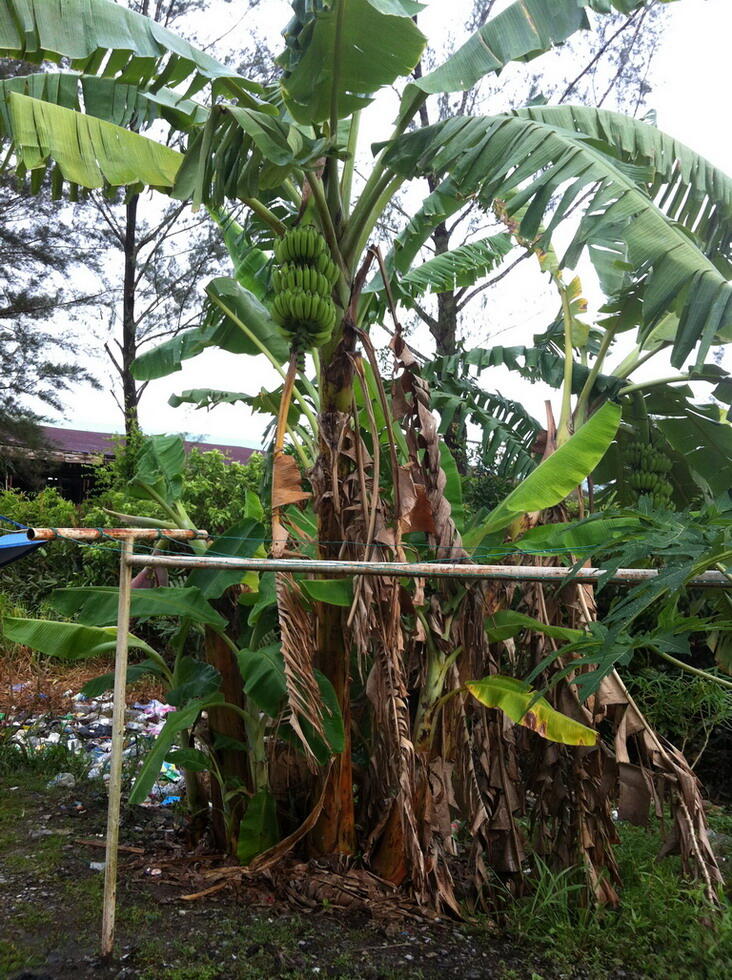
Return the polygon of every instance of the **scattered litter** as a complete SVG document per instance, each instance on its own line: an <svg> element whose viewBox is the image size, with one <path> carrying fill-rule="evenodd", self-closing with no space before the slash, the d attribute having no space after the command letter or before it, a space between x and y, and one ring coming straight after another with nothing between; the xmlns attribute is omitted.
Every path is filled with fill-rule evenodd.
<svg viewBox="0 0 732 980"><path fill-rule="evenodd" d="M101 872L105 870L106 866L106 862L90 862L89 867L92 870Z"/></svg>
<svg viewBox="0 0 732 980"><path fill-rule="evenodd" d="M71 830L65 829L54 829L43 828L36 830L31 830L28 836L32 839L38 839L53 836L67 836L71 834Z"/></svg>
<svg viewBox="0 0 732 980"><path fill-rule="evenodd" d="M76 838L75 843L86 846L98 847L99 848L106 849L106 841L103 839ZM144 854L144 849L140 847L136 847L122 844L118 844L117 851L122 852L140 855Z"/></svg>
<svg viewBox="0 0 732 980"><path fill-rule="evenodd" d="M67 690L64 695L71 698L74 709L59 717L44 715L30 716L26 711L8 716L0 714L0 727L11 730L11 740L29 752L41 751L50 746L63 746L73 753L86 757L89 763L88 778L108 782L111 759L113 698L109 692L95 698ZM177 709L155 698L148 702L136 702L125 710L126 746L124 750L125 774L132 775L141 765L153 740L161 731L168 713ZM164 763L163 768L144 806L170 806L180 801L184 790L183 773L171 763ZM59 787L71 789L77 784L72 773L60 773L48 783L48 788ZM20 691L26 685L14 685L13 690Z"/></svg>
<svg viewBox="0 0 732 980"><path fill-rule="evenodd" d="M47 788L74 788L76 785L76 778L72 773L66 772L60 772L47 783Z"/></svg>

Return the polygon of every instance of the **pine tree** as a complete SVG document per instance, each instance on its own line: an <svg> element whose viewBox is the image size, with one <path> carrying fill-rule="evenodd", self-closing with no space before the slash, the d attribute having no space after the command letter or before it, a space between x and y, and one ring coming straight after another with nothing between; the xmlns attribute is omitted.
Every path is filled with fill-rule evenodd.
<svg viewBox="0 0 732 980"><path fill-rule="evenodd" d="M18 445L37 447L41 442L40 422L44 421L44 409L64 410L63 397L74 385L84 382L99 386L92 373L79 360L84 351L78 340L78 320L88 318L91 310L100 300L100 287L95 284L99 237L78 211L52 200L48 187L40 197L32 195L12 177L4 173L0 177L0 469L5 475L23 468L22 456L6 447ZM32 67L7 58L0 65L0 79L23 75Z"/></svg>

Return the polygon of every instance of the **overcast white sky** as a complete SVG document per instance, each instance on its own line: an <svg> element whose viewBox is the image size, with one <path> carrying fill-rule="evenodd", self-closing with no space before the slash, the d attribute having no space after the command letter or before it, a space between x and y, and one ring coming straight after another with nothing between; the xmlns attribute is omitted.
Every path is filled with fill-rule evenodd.
<svg viewBox="0 0 732 980"><path fill-rule="evenodd" d="M728 0L683 0L670 4L669 24L652 69L653 92L649 101L658 114L658 126L698 151L727 172L732 172L732 132L729 121L728 101L732 34L732 2ZM209 351L187 364L181 372L151 384L141 403L141 423L147 432L176 431L209 441L258 447L266 421L241 406L221 406L209 413L167 406L169 394L193 387L211 387L255 393L261 386L274 387L279 379L263 358L250 359ZM498 303L489 331L499 343L529 343L532 333L545 327L554 314L555 301L547 292L539 276L526 273ZM68 398L66 415L54 424L97 431L121 431L121 417L110 393L79 388ZM521 399L541 419L541 401L550 394L539 386L529 386L498 371L484 375L486 387L501 389L505 395ZM434 0L424 20L425 33L433 40L456 23L456 11L464 0ZM260 28L272 36L287 21L290 10L281 0L262 0ZM496 322L505 325L496 337ZM384 111L378 110L378 123L384 119ZM473 340L481 340L479 329Z"/></svg>

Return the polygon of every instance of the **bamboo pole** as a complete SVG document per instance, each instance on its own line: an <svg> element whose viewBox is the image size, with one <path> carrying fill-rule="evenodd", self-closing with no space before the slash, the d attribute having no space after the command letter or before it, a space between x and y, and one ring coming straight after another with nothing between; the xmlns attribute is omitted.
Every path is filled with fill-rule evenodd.
<svg viewBox="0 0 732 980"><path fill-rule="evenodd" d="M113 704L112 735L106 842L106 856L103 901L101 950L103 959L109 959L112 955L114 944L117 880L117 866L124 736L126 680L127 671L132 567L130 560L134 541L129 537L121 539L120 574Z"/></svg>
<svg viewBox="0 0 732 980"><path fill-rule="evenodd" d="M471 564L466 562L392 562L286 559L231 558L199 556L155 556L131 555L128 560L131 565L168 567L173 568L216 568L239 569L243 571L309 573L329 575L375 575L384 577L482 579L551 582L560 583L570 572L570 568L551 566ZM618 569L607 579L610 583L633 584L654 579L658 574L657 569ZM722 572L708 571L688 581L687 585L695 587L730 588L730 580ZM593 584L607 574L605 569L589 567L580 569L573 579L573 583Z"/></svg>
<svg viewBox="0 0 732 980"><path fill-rule="evenodd" d="M159 528L28 528L27 535L30 540L54 540L93 541L109 539L125 541L166 539L179 541L207 539L211 537L206 530L173 529Z"/></svg>

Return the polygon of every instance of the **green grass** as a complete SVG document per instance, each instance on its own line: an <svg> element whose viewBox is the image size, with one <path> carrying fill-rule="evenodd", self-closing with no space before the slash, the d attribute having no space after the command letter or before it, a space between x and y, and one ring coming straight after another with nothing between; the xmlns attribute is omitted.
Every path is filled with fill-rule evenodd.
<svg viewBox="0 0 732 980"><path fill-rule="evenodd" d="M732 907L727 902L718 913L709 912L698 886L680 879L678 858L655 862L660 840L657 827L647 831L621 824L618 855L623 881L619 910L581 908L582 878L574 871L554 873L538 862L535 893L507 904L501 916L501 939L477 920L461 929L481 949L495 956L497 940L513 955L521 950L522 963L499 964L494 976L507 980L531 975L524 956L538 966L532 980L575 975L598 980L621 969L633 980L727 979L732 961ZM432 963L376 963L362 952L382 942L336 913L324 926L307 915L254 913L234 904L210 907L205 903L184 908L178 903L159 905L155 893L132 879L121 884L118 923L118 946L130 949L136 975L143 980L157 980L163 971L170 980L210 980L225 975L262 980L285 974L293 980L312 976L313 963L321 964L322 974L352 980L377 974L382 978L435 976ZM18 785L18 790L0 792L0 852L3 874L16 878L20 890L29 882L50 894L52 907L19 893L0 942L0 978L43 966L46 955L73 935L75 948L96 952L103 876L89 871L68 846L72 836L57 834L30 839L29 833L42 824L41 814L55 812L48 829L97 827L96 823L76 825L53 810L69 791L45 789L47 781L58 771L73 771L68 751L54 745L53 751L29 754L0 742L0 763L4 768L3 788ZM713 807L709 817L716 834L732 837L732 813ZM102 824L104 806L98 800L87 819ZM96 793L86 782L83 793Z"/></svg>
<svg viewBox="0 0 732 980"><path fill-rule="evenodd" d="M622 824L620 831L621 842L617 852L623 883L620 909L579 908L577 899L581 891L579 875L570 871L555 873L539 861L535 893L507 905L502 917L508 937L523 943L539 944L550 961L566 969L580 962L593 976L602 977L614 969L630 970L634 978L662 978L669 980L703 977L707 980L727 980L732 962L732 906L726 897L719 912L711 912L699 885L682 880L678 858L655 861L660 839L658 833ZM732 825L732 818L725 817L723 823Z"/></svg>
<svg viewBox="0 0 732 980"><path fill-rule="evenodd" d="M34 956L29 957L27 952L21 946L6 940L0 939L0 977L8 977L23 970L31 969L39 964L39 958Z"/></svg>

